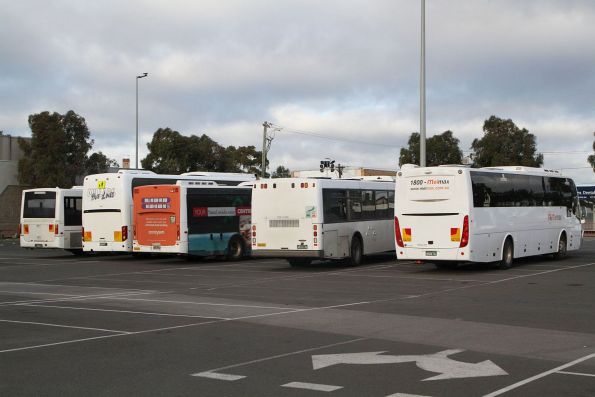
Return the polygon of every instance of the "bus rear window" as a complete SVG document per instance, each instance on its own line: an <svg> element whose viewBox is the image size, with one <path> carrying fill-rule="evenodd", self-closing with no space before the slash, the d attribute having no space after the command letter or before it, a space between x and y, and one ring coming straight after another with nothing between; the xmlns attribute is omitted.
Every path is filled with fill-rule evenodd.
<svg viewBox="0 0 595 397"><path fill-rule="evenodd" d="M23 218L55 218L55 210L56 192L26 192L25 195L23 213Z"/></svg>

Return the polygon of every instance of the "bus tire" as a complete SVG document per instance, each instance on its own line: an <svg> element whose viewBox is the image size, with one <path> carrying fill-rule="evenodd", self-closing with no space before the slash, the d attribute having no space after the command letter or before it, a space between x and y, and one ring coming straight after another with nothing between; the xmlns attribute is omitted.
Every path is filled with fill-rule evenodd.
<svg viewBox="0 0 595 397"><path fill-rule="evenodd" d="M503 270L511 268L513 263L514 255L514 249L512 241L510 238L507 238L504 244L502 254L502 258L498 265L498 268Z"/></svg>
<svg viewBox="0 0 595 397"><path fill-rule="evenodd" d="M558 248L557 252L553 253L553 258L557 260L560 260L565 258L567 254L567 242L566 235L563 231L559 239Z"/></svg>
<svg viewBox="0 0 595 397"><path fill-rule="evenodd" d="M287 262L293 267L303 267L307 266L311 264L312 260L307 258L286 258Z"/></svg>
<svg viewBox="0 0 595 397"><path fill-rule="evenodd" d="M357 266L362 264L363 260L363 244L359 236L356 235L352 238L350 250L350 255L347 262L349 266Z"/></svg>
<svg viewBox="0 0 595 397"><path fill-rule="evenodd" d="M233 236L229 241L227 249L226 260L241 260L244 255L244 246L242 240L237 236Z"/></svg>

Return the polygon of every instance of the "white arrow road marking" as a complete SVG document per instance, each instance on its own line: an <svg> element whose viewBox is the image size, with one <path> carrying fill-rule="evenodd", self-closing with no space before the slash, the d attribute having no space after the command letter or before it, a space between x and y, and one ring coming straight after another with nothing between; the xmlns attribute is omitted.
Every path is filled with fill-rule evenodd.
<svg viewBox="0 0 595 397"><path fill-rule="evenodd" d="M317 355L312 355L313 369L315 370L338 364L358 364L362 365L413 362L420 368L430 372L434 372L440 374L423 380L438 380L458 378L493 376L508 375L508 373L488 359L479 363L469 363L457 361L447 357L465 350L454 349L426 355L382 355L385 351L341 354Z"/></svg>
<svg viewBox="0 0 595 397"><path fill-rule="evenodd" d="M321 384L308 383L300 382L292 382L282 385L282 387L296 388L300 389L304 389L317 391L330 392L343 388L342 386L327 385Z"/></svg>
<svg viewBox="0 0 595 397"><path fill-rule="evenodd" d="M228 381L234 381L242 379L246 377L246 376L219 373L207 371L208 372L204 372L193 374L191 376L208 378L213 379Z"/></svg>

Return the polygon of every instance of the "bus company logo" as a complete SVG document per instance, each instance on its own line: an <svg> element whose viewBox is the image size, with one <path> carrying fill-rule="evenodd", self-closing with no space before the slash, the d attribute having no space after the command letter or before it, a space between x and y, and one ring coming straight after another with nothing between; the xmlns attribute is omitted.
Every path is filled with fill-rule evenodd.
<svg viewBox="0 0 595 397"><path fill-rule="evenodd" d="M236 207L236 216L249 215L251 215L251 207Z"/></svg>
<svg viewBox="0 0 595 397"><path fill-rule="evenodd" d="M448 185L450 182L450 180L446 179L427 179L426 181L425 179L425 184L430 185Z"/></svg>
<svg viewBox="0 0 595 397"><path fill-rule="evenodd" d="M87 189L87 197L92 201L99 200L103 200L113 198L115 197L115 188L102 188L104 189L96 188L91 188Z"/></svg>
<svg viewBox="0 0 595 397"><path fill-rule="evenodd" d="M208 215L208 208L206 207L194 207L192 210L192 216L195 217L207 217Z"/></svg>
<svg viewBox="0 0 595 397"><path fill-rule="evenodd" d="M548 220L551 221L560 220L562 219L561 215L550 213L548 215Z"/></svg>

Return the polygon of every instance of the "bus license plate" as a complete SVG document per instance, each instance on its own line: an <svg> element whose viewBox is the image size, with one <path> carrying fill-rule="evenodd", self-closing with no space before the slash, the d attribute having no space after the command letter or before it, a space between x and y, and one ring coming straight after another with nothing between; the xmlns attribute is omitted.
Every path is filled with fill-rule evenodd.
<svg viewBox="0 0 595 397"><path fill-rule="evenodd" d="M37 248L43 248L43 244L36 243L35 246Z"/></svg>
<svg viewBox="0 0 595 397"><path fill-rule="evenodd" d="M425 255L428 256L437 256L437 251L425 251Z"/></svg>
<svg viewBox="0 0 595 397"><path fill-rule="evenodd" d="M100 242L100 246L107 246L107 243L105 242Z"/></svg>

